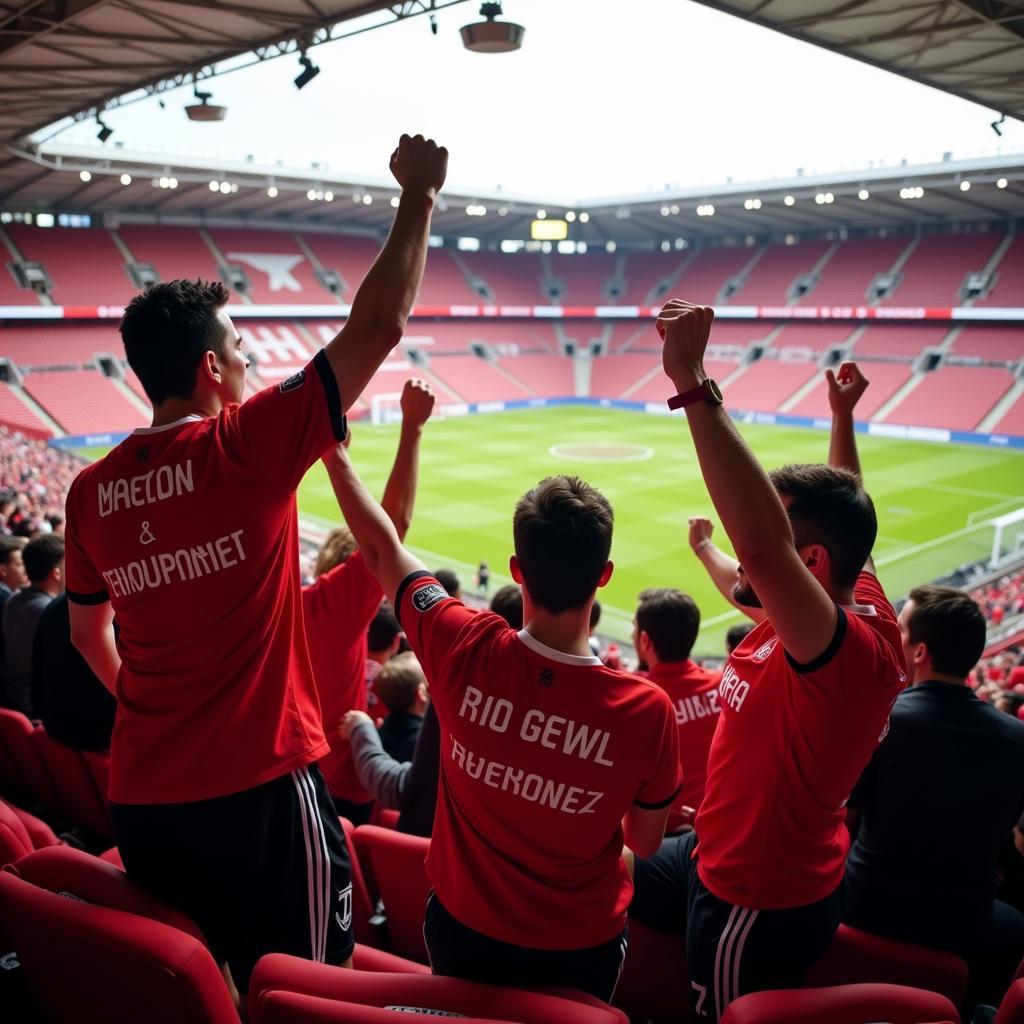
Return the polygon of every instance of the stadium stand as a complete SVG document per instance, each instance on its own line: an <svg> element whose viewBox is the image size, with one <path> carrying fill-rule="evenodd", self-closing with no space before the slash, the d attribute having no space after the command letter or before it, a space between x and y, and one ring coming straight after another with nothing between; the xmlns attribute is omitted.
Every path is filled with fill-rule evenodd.
<svg viewBox="0 0 1024 1024"><path fill-rule="evenodd" d="M982 367L943 366L924 377L920 385L910 392L886 418L886 422L909 425L941 427L956 430L973 431L1012 383L1012 376L1003 368Z"/></svg>
<svg viewBox="0 0 1024 1024"><path fill-rule="evenodd" d="M1024 293L1024 232L1018 231L996 267L995 279L989 291L982 297L974 302L974 305L984 307L1010 307L1020 305L1021 297Z"/></svg>
<svg viewBox="0 0 1024 1024"><path fill-rule="evenodd" d="M0 382L0 425L19 431L32 438L41 439L52 437L53 430L27 405L18 396L6 382Z"/></svg>
<svg viewBox="0 0 1024 1024"><path fill-rule="evenodd" d="M1003 236L989 233L933 236L921 240L912 252L903 268L901 280L892 294L885 297L880 304L894 306L955 306L962 297L960 290L968 273L983 270Z"/></svg>
<svg viewBox="0 0 1024 1024"><path fill-rule="evenodd" d="M792 297L791 290L799 276L809 274L819 262L829 251L832 245L824 240L790 245L769 245L754 265L745 281L729 298L730 303L781 306L789 305Z"/></svg>
<svg viewBox="0 0 1024 1024"><path fill-rule="evenodd" d="M152 265L161 281L200 278L214 280L219 279L215 256L197 229L190 227L166 226L153 226L125 225L118 227L117 233L129 250L136 261Z"/></svg>
<svg viewBox="0 0 1024 1024"><path fill-rule="evenodd" d="M43 323L0 327L0 355L9 358L19 367L82 366L92 363L98 354L119 358L123 356L123 346L114 321L99 325L55 324Z"/></svg>
<svg viewBox="0 0 1024 1024"><path fill-rule="evenodd" d="M538 396L547 397L561 397L575 395L574 370L573 361L563 356L536 354L525 354L517 357L496 360L498 365Z"/></svg>
<svg viewBox="0 0 1024 1024"><path fill-rule="evenodd" d="M47 229L12 223L4 228L26 261L42 262L54 286L52 299L58 305L123 305L137 292L124 267L126 261L107 230L99 228L80 229L56 227Z"/></svg>
<svg viewBox="0 0 1024 1024"><path fill-rule="evenodd" d="M341 277L343 286L338 296L345 301L350 301L360 282L379 252L379 245L376 240L364 237L306 232L300 235L301 239L325 270L335 270ZM324 303L331 301L328 296L323 296Z"/></svg>
<svg viewBox="0 0 1024 1024"><path fill-rule="evenodd" d="M581 306L615 304L615 298L609 295L607 289L612 280L618 260L615 255L597 252L584 254L564 255L555 254L549 257L552 275L563 287L558 299L559 304L570 306Z"/></svg>
<svg viewBox="0 0 1024 1024"><path fill-rule="evenodd" d="M844 344L849 338L855 325L838 323L787 323L773 339L772 346L774 350L781 351L787 348L804 349L816 355L822 354L832 347ZM716 343L720 340L716 337Z"/></svg>
<svg viewBox="0 0 1024 1024"><path fill-rule="evenodd" d="M607 346L606 350L609 354L622 352L645 341L650 335L653 329L651 324L646 321L638 323L633 321L624 323L612 323L607 333ZM572 325L572 329L576 331L577 337L593 337L595 341L602 336L603 328L600 323L594 323L589 331L579 324Z"/></svg>
<svg viewBox="0 0 1024 1024"><path fill-rule="evenodd" d="M446 249L431 249L428 255L425 271L417 301L421 305L479 304L483 297L473 289L451 251Z"/></svg>
<svg viewBox="0 0 1024 1024"><path fill-rule="evenodd" d="M131 430L138 426L148 425L149 419L119 390L113 381L94 370L61 370L28 373L25 377L24 388L66 432L74 434L104 433L114 430Z"/></svg>
<svg viewBox="0 0 1024 1024"><path fill-rule="evenodd" d="M491 301L504 305L524 305L529 306L547 304L552 301L544 292L542 286L545 276L540 254L530 253L505 254L489 252L460 253L463 261L473 276L483 281L493 297Z"/></svg>
<svg viewBox="0 0 1024 1024"><path fill-rule="evenodd" d="M705 301L713 304L718 301L721 293L727 282L738 275L757 253L756 248L742 247L723 247L701 251L692 261L687 263L684 270L672 285L667 296L661 298L705 296Z"/></svg>
<svg viewBox="0 0 1024 1024"><path fill-rule="evenodd" d="M909 364L892 362L860 362L860 369L870 382L870 386L857 406L858 418L868 420L910 379L912 371ZM823 377L795 404L785 409L786 413L793 416L828 417L830 413L827 384Z"/></svg>
<svg viewBox="0 0 1024 1024"><path fill-rule="evenodd" d="M676 279L681 269L694 258L692 253L681 252L672 254L658 253L628 253L623 256L624 261L623 274L625 287L617 302L626 305L645 305L649 302L655 303L665 298L667 294L661 290L662 283Z"/></svg>
<svg viewBox="0 0 1024 1024"><path fill-rule="evenodd" d="M1024 435L1024 395L1020 395L994 427L995 431L1000 433L1020 435Z"/></svg>
<svg viewBox="0 0 1024 1024"><path fill-rule="evenodd" d="M729 397L727 401L730 408L763 412L774 412L802 386L810 381L819 371L816 364L805 362L788 362L776 359L767 358L751 364L729 385Z"/></svg>
<svg viewBox="0 0 1024 1024"><path fill-rule="evenodd" d="M430 369L445 387L459 396L459 401L474 402L508 401L531 397L529 390L516 380L511 378L494 363L479 357L470 355L443 355L431 360Z"/></svg>
<svg viewBox="0 0 1024 1024"><path fill-rule="evenodd" d="M672 389L661 368L660 358L656 357L651 364L652 374L635 389L614 397L623 397L635 402L650 402L662 406L671 396ZM737 370L739 364L729 361L720 361L707 358L704 363L706 373L720 382L725 381L728 376ZM731 408L738 408L734 401L727 399L727 404Z"/></svg>
<svg viewBox="0 0 1024 1024"><path fill-rule="evenodd" d="M827 306L854 306L867 304L870 300L868 289L876 275L887 272L909 243L907 237L851 239L841 244L825 264L818 281L806 294L797 300L796 305Z"/></svg>
<svg viewBox="0 0 1024 1024"><path fill-rule="evenodd" d="M251 321L240 321L236 326L246 351L253 360L253 368L262 380L268 383L274 380L286 378L309 362L317 346L311 346L306 339L303 330L294 324L275 322Z"/></svg>
<svg viewBox="0 0 1024 1024"><path fill-rule="evenodd" d="M257 304L317 304L331 301L331 296L316 279L312 266L293 236L287 232L247 229L210 228L208 232L210 238L228 264L241 266L251 286L248 296Z"/></svg>
<svg viewBox="0 0 1024 1024"><path fill-rule="evenodd" d="M554 328L548 324L531 321L429 321L415 320L409 326L402 342L405 347L422 348L427 353L468 353L474 343L490 346L499 354L513 354L517 352L557 352Z"/></svg>
<svg viewBox="0 0 1024 1024"><path fill-rule="evenodd" d="M39 305L40 301L34 290L21 288L13 270L14 258L12 254L4 243L5 237L0 227L0 261L3 265L0 271L0 304L11 305Z"/></svg>
<svg viewBox="0 0 1024 1024"><path fill-rule="evenodd" d="M652 354L627 352L594 358L591 366L590 394L595 397L612 398L620 398L627 394L630 388L648 374L659 368L659 362Z"/></svg>
<svg viewBox="0 0 1024 1024"><path fill-rule="evenodd" d="M938 347L948 332L949 326L904 324L906 325L874 325L866 327L854 343L853 352L856 358L868 357L881 358L912 358L919 355L926 347Z"/></svg>
<svg viewBox="0 0 1024 1024"><path fill-rule="evenodd" d="M1024 358L1024 326L979 326L975 325L964 328L955 338L951 347L951 354L960 357L969 357L988 362L1017 362Z"/></svg>

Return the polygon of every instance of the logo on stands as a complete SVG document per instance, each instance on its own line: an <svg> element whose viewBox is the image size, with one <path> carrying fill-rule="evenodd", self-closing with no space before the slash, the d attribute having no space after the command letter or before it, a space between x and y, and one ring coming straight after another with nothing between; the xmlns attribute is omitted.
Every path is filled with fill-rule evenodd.
<svg viewBox="0 0 1024 1024"><path fill-rule="evenodd" d="M778 637L773 637L759 648L753 655L753 660L760 662L766 661L771 654L778 642Z"/></svg>
<svg viewBox="0 0 1024 1024"><path fill-rule="evenodd" d="M425 612L438 603L446 599L448 595L444 588L438 583L433 583L419 589L413 594L412 599L413 606L420 612Z"/></svg>
<svg viewBox="0 0 1024 1024"><path fill-rule="evenodd" d="M302 254L283 254L230 252L226 254L229 259L244 263L267 275L269 291L282 291L300 292L304 289L291 272L303 259Z"/></svg>
<svg viewBox="0 0 1024 1024"><path fill-rule="evenodd" d="M303 384L305 379L306 371L303 369L294 374L279 384L279 389L282 394L300 388Z"/></svg>
<svg viewBox="0 0 1024 1024"><path fill-rule="evenodd" d="M335 912L335 919L337 924L344 932L350 929L352 921L352 885L350 884L344 889L338 892L338 900L341 905L342 909Z"/></svg>

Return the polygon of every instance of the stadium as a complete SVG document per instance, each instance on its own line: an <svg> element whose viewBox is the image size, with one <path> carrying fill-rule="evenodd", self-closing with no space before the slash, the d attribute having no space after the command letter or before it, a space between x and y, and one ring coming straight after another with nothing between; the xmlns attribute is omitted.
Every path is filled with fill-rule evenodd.
<svg viewBox="0 0 1024 1024"><path fill-rule="evenodd" d="M43 664L37 639L3 611L5 708L0 711L0 1014L6 1020L386 1021L397 1011L529 1023L718 1020L729 1022L1024 1021L1024 16L1018 3L928 0L900 6L879 0L718 0L678 6L680 32L712 26L726 45L793 46L780 51L889 82L950 105L950 123L922 126L926 146L872 156L883 146L870 137L850 139L832 168L782 170L765 156L754 172L728 173L710 163L667 185L629 163L558 168L541 127L536 139L512 140L517 169L487 188L478 164L431 199L423 273L403 317L401 335L350 395L324 368L341 339L360 336L368 288L408 217L407 182L371 169L355 142L347 150L321 120L305 131L302 102L314 94L331 55L380 63L387 46L441 81L444 61L426 55L432 36L487 69L476 88L449 100L451 123L471 126L489 92L494 121L519 123L491 88L551 102L557 122L586 119L573 88L585 89L597 56L553 8L522 2L17 2L0 5L0 485L3 534L30 540L69 532L65 605L72 607L60 634L101 690L96 650L79 643L79 607L107 609L125 634L120 646L113 777L109 729L114 725L113 697L105 742L68 743L38 709L12 701L7 662L27 643L27 659ZM195 546L234 500L262 509L266 494L235 475L242 464L271 473L288 458L304 463L290 485L298 499L287 570L267 560L267 577L294 577L299 623L310 594L332 571L318 568L338 526L347 522L363 560L370 616L380 615L381 595L389 596L400 624L387 642L412 648L430 687L444 747L434 754L430 820L435 799L455 823L409 835L406 806L373 793L362 775L343 793L326 766L331 756L362 763L344 732L344 756L332 741L344 713L373 711L361 668L375 649L366 618L353 644L361 644L359 697L346 703L318 679L311 712L332 742L323 761L334 825L320 828L323 861L333 861L333 828L350 873L344 932L354 935L353 972L332 967L331 911L317 910L305 950L270 939L246 967L253 983L189 901L145 880L125 805L195 806L237 797L255 782L156 797L132 773L146 774L157 762L142 755L118 768L118 739L156 727L142 687L149 671L164 684L185 664L118 607L118 599L143 590L112 571L85 572L103 548L103 566L114 566L106 519L121 511L100 483L100 517L86 543L85 509L68 498L73 479L91 480L142 436L156 453L168 426L225 413L154 403L150 371L130 360L119 331L127 306L139 294L177 280L220 282L231 292L225 306L248 364L239 383L242 415L268 394L300 401L323 383L332 420L345 413L351 436L348 454L338 457L381 503L413 562L434 582L399 573L390 591L375 534L347 470L301 453L315 441L316 417L302 406L310 439L283 420L251 440L218 449L223 465L194 458L210 503L189 508L176 554L192 550L177 585L197 591L248 560L238 531L209 542L209 565L195 560ZM801 732L800 700L791 695L795 776L828 772L832 750L848 750L852 774L835 792L807 783L806 804L786 805L797 851L826 803L842 880L845 852L877 842L884 815L864 795L869 757L908 734L892 723L916 684L949 688L955 676L1000 721L977 726L992 760L974 769L967 738L934 740L979 790L992 791L956 811L962 789L947 795L954 810L940 824L977 853L949 862L1011 916L990 944L924 934L924 911L907 909L899 927L868 926L867 912L833 921L832 932L800 971L756 976L740 957L788 942L786 932L771 933L770 916L826 902L824 889L811 898L724 897L721 880L729 865L715 867L715 733L719 701L733 719L745 698L735 698L744 647L730 659L732 626L771 629L777 614L766 595L763 612L736 601L736 559L749 563L760 595L763 546L749 542L761 525L740 529L738 507L765 507L763 523L773 520L756 488L728 501L698 437L700 418L668 375L674 298L715 309L702 354L703 375L718 383L729 421L755 460L769 472L789 464L835 463L848 362L869 382L852 415L843 469L862 477L877 514L870 574L880 599L919 608L930 599L918 587L952 588L983 619L983 644L962 672L941 670L938 655L916 678L903 613L887 642L911 687L897 701L897 689L884 698L881 723L855 711L861 666L842 677L850 733L872 734L859 748L841 730L827 741ZM692 770L680 748L686 819L661 818L659 839L646 854L637 844L636 896L608 998L602 988L587 989L563 956L594 944L560 937L579 934L594 902L583 881L593 865L554 846L557 829L543 814L572 813L570 796L545 797L561 778L552 761L523 762L540 795L509 791L515 762L509 745L465 747L452 728L468 704L448 703L441 657L408 616L426 616L447 591L472 611L485 613L494 595L509 586L527 593L524 645L573 666L572 653L532 629L533 590L513 531L513 509L539 480L570 474L597 488L614 507L613 572L599 590L589 647L615 675L646 670L653 680L660 660L697 665L714 680L714 709L699 772L704 804L686 788ZM248 678L262 654L244 656L240 635L271 649L293 610L283 584L271 618L248 621L245 595L188 596L181 637L211 636L188 615L219 624L203 682L241 711L221 711L238 738L249 735L244 718L262 700L248 682L233 692L222 680ZM693 903L680 926L659 928L639 899L646 878L638 862L659 858L671 842L707 843L699 893L727 908L711 953L714 993L699 983ZM666 660L646 632L645 593L683 591L699 609L685 652ZM555 863L554 908L580 928L538 937L535 949L506 920L518 920L519 906ZM638 120L637 130L652 130L643 118L642 64L630 64L627 25L609 37L628 108L607 113L610 140L618 121ZM460 787L475 779L505 778L500 799L535 803L518 832L507 822L519 812L495 809L495 833L474 819ZM553 751L563 727L565 754L594 749L598 765L612 734L549 709L535 742ZM392 509L402 453L410 435L407 380L421 380L433 395L400 515ZM526 56L535 36L545 52L580 61L577 86L524 82L539 71L502 71L501 62ZM191 462L153 477L156 495L137 498L141 475L126 483L124 508L152 503L154 529L160 533L157 503L195 488ZM477 937L477 966L445 969L432 930L435 916ZM366 107L379 104L379 116L356 114L358 91L346 95L354 124L388 124L388 148L409 129L404 110L367 84ZM453 906L457 855L468 875L478 870L474 842L489 850L481 878L490 879L485 909L480 899ZM803 161L803 140L819 130L828 151L831 127L816 123L794 91L790 138L777 141ZM748 660L771 661L773 644L795 680L824 650L796 657L780 624ZM859 590L827 591L840 651L847 622L868 604ZM467 692L515 698L500 687L511 655L478 664ZM221 738L183 716L174 740L199 763ZM277 150L265 135L229 134L233 116L283 125ZM965 155L953 123L981 122L987 135L987 152ZM309 834L303 858L311 903L335 883L320 859L315 881ZM724 98L693 117L714 117L740 154L748 128L731 129ZM491 961L547 953L545 968L495 974ZM324 623L326 639L360 621L354 597ZM927 858L921 833L901 836L907 859ZM260 785L305 767L277 758ZM622 809L648 808L651 792L635 786ZM828 527L795 542L832 551ZM475 627L448 638L454 679L457 653ZM619 848L641 827L620 813ZM285 64L287 92L264 89ZM707 517L711 534L695 535L689 519ZM895 768L908 800L927 803ZM793 538L807 530L788 501ZM163 631L174 635L176 614L159 613ZM170 835L179 829L151 824L139 834ZM676 711L682 744L684 722L707 713ZM262 606L262 583L250 585L253 608ZM141 518L140 553L154 538ZM549 185L529 167L552 165ZM294 118L302 149L284 124ZM951 620L937 632L961 636ZM204 691L195 718L207 713Z"/></svg>

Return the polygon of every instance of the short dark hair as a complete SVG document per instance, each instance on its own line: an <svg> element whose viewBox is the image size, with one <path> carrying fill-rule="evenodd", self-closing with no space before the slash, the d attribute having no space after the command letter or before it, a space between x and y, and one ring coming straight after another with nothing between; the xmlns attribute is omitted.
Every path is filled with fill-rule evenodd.
<svg viewBox="0 0 1024 1024"><path fill-rule="evenodd" d="M24 538L5 535L0 535L0 564L7 565L10 561L12 555L18 551L23 551L26 545Z"/></svg>
<svg viewBox="0 0 1024 1024"><path fill-rule="evenodd" d="M425 676L419 662L412 652L395 656L384 664L374 678L373 685L374 691L391 713L407 712L414 705L419 685L425 682Z"/></svg>
<svg viewBox="0 0 1024 1024"><path fill-rule="evenodd" d="M613 527L613 511L604 495L577 477L553 476L545 479L521 497L515 508L513 527L515 550L527 592L534 603L551 614L582 608L594 594L609 558Z"/></svg>
<svg viewBox="0 0 1024 1024"><path fill-rule="evenodd" d="M43 582L61 562L65 554L65 541L60 535L49 533L34 538L27 543L22 550L25 570L30 582L34 584Z"/></svg>
<svg viewBox="0 0 1024 1024"><path fill-rule="evenodd" d="M675 589L664 588L646 590L640 593L636 617L637 629L648 634L659 660L668 662L683 661L689 658L698 633L700 622L700 611L692 597Z"/></svg>
<svg viewBox="0 0 1024 1024"><path fill-rule="evenodd" d="M231 293L222 282L177 280L151 285L141 294L134 297L126 308L120 327L127 359L153 404L158 405L172 397L187 399L194 393L198 365L206 351L213 351L222 357L226 354L224 330L216 315L228 302Z"/></svg>
<svg viewBox="0 0 1024 1024"><path fill-rule="evenodd" d="M740 623L730 627L726 634L726 644L727 650L731 653L739 645L749 632L753 629L753 625L749 623Z"/></svg>
<svg viewBox="0 0 1024 1024"><path fill-rule="evenodd" d="M779 495L792 498L788 511L797 548L809 544L821 544L829 552L832 568L832 584L837 587L853 586L871 554L877 533L877 521L873 503L856 474L848 470L819 464L793 464L771 471L770 479Z"/></svg>
<svg viewBox="0 0 1024 1024"><path fill-rule="evenodd" d="M435 579L441 584L449 596L456 596L460 593L461 585L459 578L455 571L451 569L443 568L437 570L434 574Z"/></svg>
<svg viewBox="0 0 1024 1024"><path fill-rule="evenodd" d="M911 643L926 644L935 672L965 679L983 654L987 636L987 624L980 607L968 594L954 588L934 585L925 585L912 589L908 597L914 606L907 620L907 631Z"/></svg>
<svg viewBox="0 0 1024 1024"><path fill-rule="evenodd" d="M503 618L512 629L519 630L523 628L523 605L522 594L519 586L515 584L508 584L496 591L490 603L490 610Z"/></svg>
<svg viewBox="0 0 1024 1024"><path fill-rule="evenodd" d="M390 603L385 601L381 605L368 627L367 637L368 651L381 651L387 649L402 632L401 626Z"/></svg>
<svg viewBox="0 0 1024 1024"><path fill-rule="evenodd" d="M600 601L595 598L591 606L589 621L589 628L592 632L596 628L599 623L601 618L602 608Z"/></svg>

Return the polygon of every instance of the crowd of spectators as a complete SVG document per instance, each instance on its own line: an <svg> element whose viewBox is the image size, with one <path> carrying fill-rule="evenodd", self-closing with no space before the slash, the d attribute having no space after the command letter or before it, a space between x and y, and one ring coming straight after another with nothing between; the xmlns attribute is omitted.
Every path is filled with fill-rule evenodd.
<svg viewBox="0 0 1024 1024"><path fill-rule="evenodd" d="M39 533L62 532L66 497L72 481L87 462L79 457L0 425L0 533L30 538Z"/></svg>
<svg viewBox="0 0 1024 1024"><path fill-rule="evenodd" d="M1002 577L986 586L978 587L971 590L971 595L981 608L988 622L997 627L1001 626L1005 620L1024 614L1024 570L1019 570Z"/></svg>

